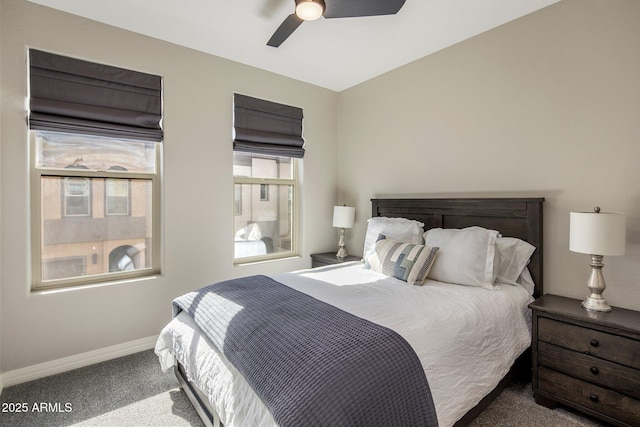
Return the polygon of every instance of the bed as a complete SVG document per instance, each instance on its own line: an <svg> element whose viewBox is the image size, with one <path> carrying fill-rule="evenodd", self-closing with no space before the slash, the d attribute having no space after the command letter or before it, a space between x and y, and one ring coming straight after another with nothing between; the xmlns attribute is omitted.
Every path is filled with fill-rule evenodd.
<svg viewBox="0 0 640 427"><path fill-rule="evenodd" d="M275 275L267 278L305 297L320 301L360 319L394 331L414 350L431 390L432 403L440 426L465 425L475 418L519 371L526 375L530 368L527 355L531 337L528 302L542 294L542 206L544 198L485 198L443 199L372 199L372 219L398 218L422 223L426 238L437 242L441 236L468 229L497 230L499 239L522 240L536 248L527 254L528 263L517 281L494 277L489 290L479 286L463 286L442 281L433 261L430 271L437 279L427 278L423 286L413 286L408 279L400 279L383 274L376 265L367 265L367 259L378 260L365 252L365 265L355 262ZM163 369L173 368L183 388L206 425L278 425L274 417L258 395L264 395L260 389L256 392L221 351L203 333L203 323L199 324L183 310L177 309L173 320L163 330L155 348ZM380 255L385 244L396 244L393 236L380 235L374 245ZM435 261L448 259L441 250ZM239 282L228 284L235 290ZM317 425L330 424L320 421Z"/></svg>

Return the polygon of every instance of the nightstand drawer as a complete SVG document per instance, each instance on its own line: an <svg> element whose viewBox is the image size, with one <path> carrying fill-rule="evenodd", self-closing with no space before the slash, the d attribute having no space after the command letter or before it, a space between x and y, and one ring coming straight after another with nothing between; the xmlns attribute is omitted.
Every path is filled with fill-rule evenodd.
<svg viewBox="0 0 640 427"><path fill-rule="evenodd" d="M640 399L640 371L591 356L543 342L538 342L538 360L539 364L582 380L610 388L636 399Z"/></svg>
<svg viewBox="0 0 640 427"><path fill-rule="evenodd" d="M542 341L607 360L638 369L640 369L640 341L607 333L542 317L538 317L538 339Z"/></svg>
<svg viewBox="0 0 640 427"><path fill-rule="evenodd" d="M538 386L540 390L553 395L560 401L576 404L588 409L611 417L624 423L635 426L640 425L640 401L589 383L571 377L540 366L538 373Z"/></svg>

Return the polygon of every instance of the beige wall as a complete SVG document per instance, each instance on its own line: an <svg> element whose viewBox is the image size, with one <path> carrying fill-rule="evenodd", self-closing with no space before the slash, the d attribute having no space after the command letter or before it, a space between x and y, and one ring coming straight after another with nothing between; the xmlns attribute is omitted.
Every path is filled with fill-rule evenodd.
<svg viewBox="0 0 640 427"><path fill-rule="evenodd" d="M640 310L640 167L640 78L640 1L566 0L338 94L256 69L17 0L0 0L1 81L2 85L1 136L2 207L1 368L4 372L157 334L170 315L170 301L175 295L215 281L248 274L277 272L309 266L308 253L336 247L331 225L331 207L336 201L357 206L357 226L348 233L348 252L360 255L371 197L444 195L545 196L545 291L583 298L588 271L587 256L568 252L568 219L570 210L587 210L598 204L604 209L628 213L627 256L605 258L606 295L612 304ZM49 294L30 294L28 150L24 108L26 80L25 53L29 46L77 57L163 75L165 91L163 274L152 280ZM302 175L302 258L247 267L232 267L231 99L234 91L302 107L305 113L306 155Z"/></svg>
<svg viewBox="0 0 640 427"><path fill-rule="evenodd" d="M172 299L179 294L227 278L259 273L276 273L310 266L309 253L333 248L335 238L325 231L331 229L331 210L338 198L335 167L337 120L337 93L236 63L32 4L22 0L1 0L2 104L1 145L2 165L2 249L1 371L5 372L156 335L170 318ZM25 116L26 78L26 52L28 47L161 75L164 79L163 237L163 271L159 278L56 293L30 294L29 181L27 131ZM294 259L243 267L233 267L232 102L234 91L303 108L305 116L306 155L302 173L302 257Z"/></svg>
<svg viewBox="0 0 640 427"><path fill-rule="evenodd" d="M587 255L568 252L569 216L570 210L590 210L595 206L627 213L627 254L620 257L605 257L606 296L611 304L640 310L640 60L640 2L633 0L566 0L345 91L339 94L339 158L338 162L339 202L355 205L360 216L347 244L350 253L360 253L371 197L398 195L418 196L445 193L449 195L540 196L547 198L544 208L545 292L580 298L586 296L586 282L589 271Z"/></svg>

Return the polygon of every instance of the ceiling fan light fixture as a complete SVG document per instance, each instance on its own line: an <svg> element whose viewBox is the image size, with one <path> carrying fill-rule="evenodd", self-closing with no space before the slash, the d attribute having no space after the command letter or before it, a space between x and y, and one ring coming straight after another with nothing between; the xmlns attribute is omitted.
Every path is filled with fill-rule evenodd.
<svg viewBox="0 0 640 427"><path fill-rule="evenodd" d="M296 2L296 7L295 12L298 17L303 20L315 20L319 18L323 15L325 7L324 1L320 0L300 0Z"/></svg>

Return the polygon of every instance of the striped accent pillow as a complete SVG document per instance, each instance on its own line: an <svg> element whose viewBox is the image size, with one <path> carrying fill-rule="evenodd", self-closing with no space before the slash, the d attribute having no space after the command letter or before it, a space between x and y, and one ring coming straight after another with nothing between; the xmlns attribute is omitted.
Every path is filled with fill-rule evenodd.
<svg viewBox="0 0 640 427"><path fill-rule="evenodd" d="M368 259L372 269L383 274L397 278L413 285L422 285L428 274L435 260L439 248L410 243L404 243L394 239L388 238L381 234L378 239L375 245L375 251Z"/></svg>

